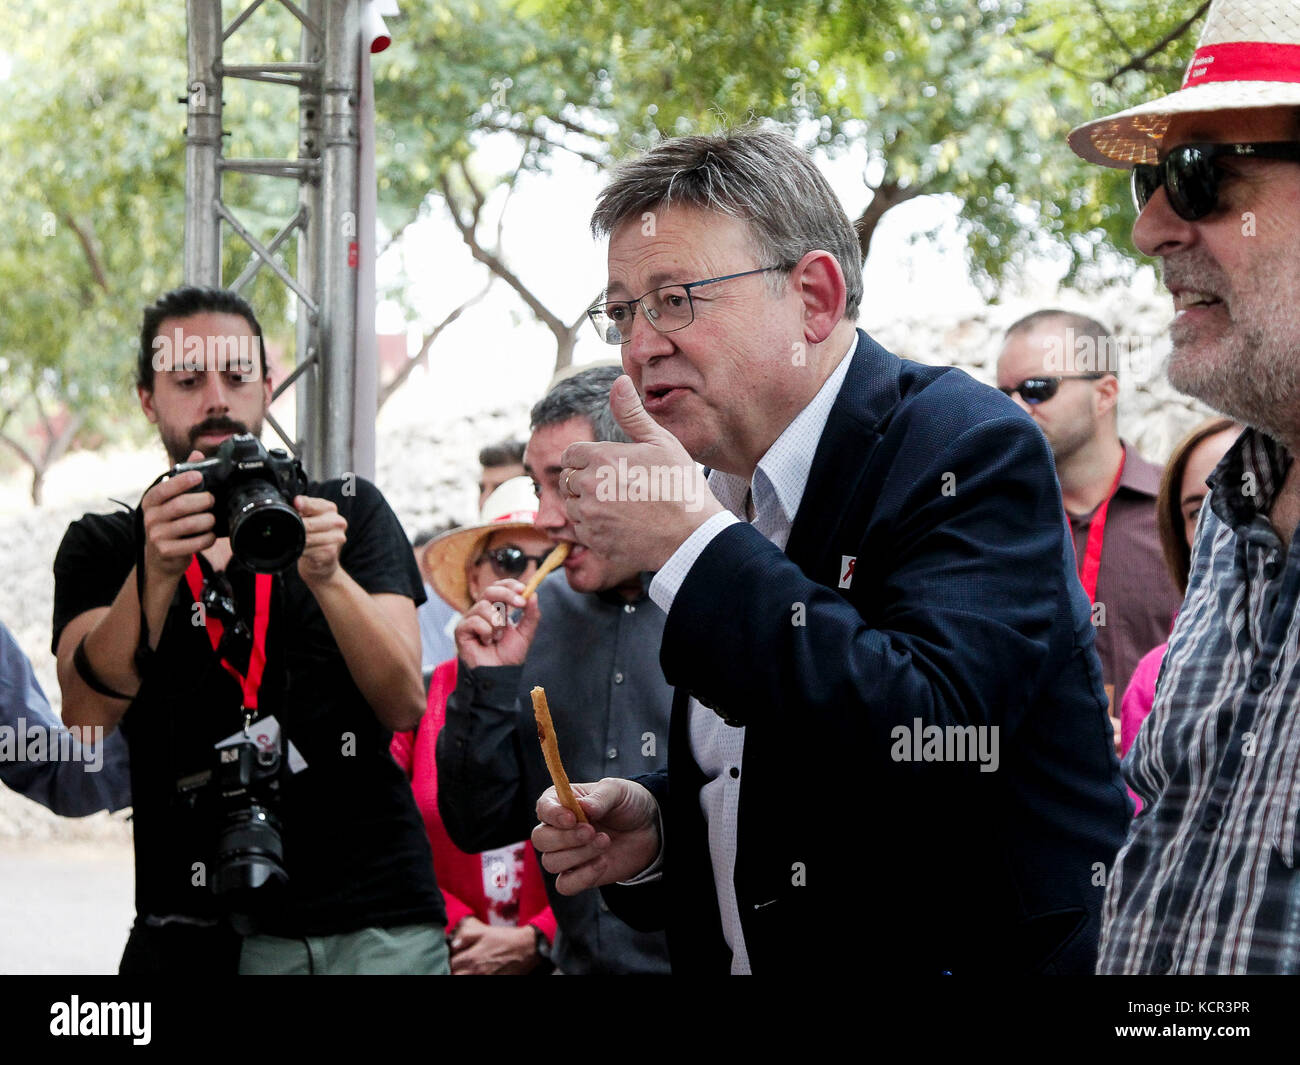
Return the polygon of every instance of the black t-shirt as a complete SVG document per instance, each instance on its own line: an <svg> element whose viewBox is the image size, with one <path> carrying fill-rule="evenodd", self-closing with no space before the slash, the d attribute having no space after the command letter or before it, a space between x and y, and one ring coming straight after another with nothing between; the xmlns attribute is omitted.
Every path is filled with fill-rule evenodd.
<svg viewBox="0 0 1300 1065"><path fill-rule="evenodd" d="M323 935L416 923L445 923L444 904L433 878L431 849L408 782L389 754L391 732L381 724L355 684L320 607L293 567L274 579L266 647L266 667L258 698L260 719L274 715L308 765L299 774L284 774L278 803L289 889L258 930L282 936ZM177 781L215 766L214 744L242 728L240 685L221 665L201 624L187 580L181 578L145 682L122 718L121 729L129 747L134 812L137 910L142 915L217 916L222 908L210 890L215 848L215 825L206 793L197 808L178 793ZM376 487L358 479L310 484L307 494L333 501L348 523L340 564L367 593L397 593L424 602L422 581L400 524ZM85 515L69 527L55 559L54 646L67 622L88 610L111 604L136 561L133 514ZM253 629L254 574L232 557L226 572L244 622ZM247 659L233 663L244 672Z"/></svg>

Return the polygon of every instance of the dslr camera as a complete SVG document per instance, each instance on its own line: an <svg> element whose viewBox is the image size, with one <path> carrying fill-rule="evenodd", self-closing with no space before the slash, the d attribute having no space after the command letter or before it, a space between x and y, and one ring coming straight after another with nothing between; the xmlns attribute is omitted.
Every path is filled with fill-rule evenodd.
<svg viewBox="0 0 1300 1065"><path fill-rule="evenodd" d="M267 450L255 436L243 432L223 440L214 457L198 462L176 464L170 471L170 477L195 469L203 475L203 482L193 490L214 494L215 536L230 538L233 557L257 573L275 573L284 570L301 556L305 543L305 527L291 500L307 490L307 480L300 462L281 449Z"/></svg>
<svg viewBox="0 0 1300 1065"><path fill-rule="evenodd" d="M177 792L190 807L202 810L215 838L214 863L209 887L222 903L234 930L245 936L257 931L259 916L266 913L282 895L289 878L284 866L283 828L277 813L283 761L280 750L264 750L248 738L216 750L217 762L214 768L177 781Z"/></svg>

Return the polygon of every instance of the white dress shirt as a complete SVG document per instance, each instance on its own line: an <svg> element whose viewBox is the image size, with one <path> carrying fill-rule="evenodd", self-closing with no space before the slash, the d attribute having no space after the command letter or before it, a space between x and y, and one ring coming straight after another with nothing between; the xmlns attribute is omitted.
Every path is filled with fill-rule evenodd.
<svg viewBox="0 0 1300 1065"><path fill-rule="evenodd" d="M752 482L714 469L709 476L709 488L728 511L712 516L683 543L653 579L649 590L652 599L668 614L686 576L706 547L722 530L746 517L746 501L752 492L754 528L781 550L785 548L808 481L814 455L857 345L856 333L849 349L811 402L796 416L758 462ZM692 697L687 708L691 752L707 780L699 797L708 828L710 853L724 936L733 953L732 974L747 974L751 971L734 887L738 807L745 729L730 726Z"/></svg>

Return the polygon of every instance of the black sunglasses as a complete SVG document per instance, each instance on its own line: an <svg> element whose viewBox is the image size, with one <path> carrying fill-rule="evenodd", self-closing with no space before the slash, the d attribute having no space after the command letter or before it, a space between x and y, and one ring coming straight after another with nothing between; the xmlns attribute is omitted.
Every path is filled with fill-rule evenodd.
<svg viewBox="0 0 1300 1065"><path fill-rule="evenodd" d="M1196 221L1212 213L1217 206L1219 174L1216 159L1251 157L1295 161L1300 161L1300 144L1289 142L1261 142L1257 143L1195 143L1182 145L1174 149L1159 164L1135 164L1132 173L1132 192L1136 208L1141 212L1159 188L1165 187L1170 205L1177 215L1187 221Z"/></svg>
<svg viewBox="0 0 1300 1065"><path fill-rule="evenodd" d="M527 570L529 562L533 562L540 566L548 555L528 555L517 545L506 545L501 547L485 552L476 560L476 565L488 560L495 575L499 578L518 578Z"/></svg>
<svg viewBox="0 0 1300 1065"><path fill-rule="evenodd" d="M1027 403L1032 405L1048 401L1056 395L1063 380L1097 380L1107 375L1102 372L1029 378L1012 387L1000 387L999 391L1010 397L1018 392Z"/></svg>

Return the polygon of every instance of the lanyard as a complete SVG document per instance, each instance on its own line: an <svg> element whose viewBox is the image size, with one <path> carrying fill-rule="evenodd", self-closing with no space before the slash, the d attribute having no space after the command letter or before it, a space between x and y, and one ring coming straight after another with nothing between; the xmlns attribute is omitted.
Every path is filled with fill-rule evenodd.
<svg viewBox="0 0 1300 1065"><path fill-rule="evenodd" d="M1122 450L1120 464L1108 494L1096 511L1090 524L1084 560L1080 578L1090 603L1095 603L1101 556L1108 510L1109 505L1119 486L1127 454ZM1073 546L1073 535L1071 531L1071 542Z"/></svg>
<svg viewBox="0 0 1300 1065"><path fill-rule="evenodd" d="M246 676L224 658L220 659L222 666L240 683L243 694L243 709L248 717L257 711L258 694L266 662L266 637L269 621L272 575L255 574L255 607L253 631L253 643L249 658L248 671ZM185 574L187 582L196 602L200 602L203 588L203 577L197 556L193 556ZM207 616L205 611L205 627L214 651L219 647L225 627L219 619Z"/></svg>

